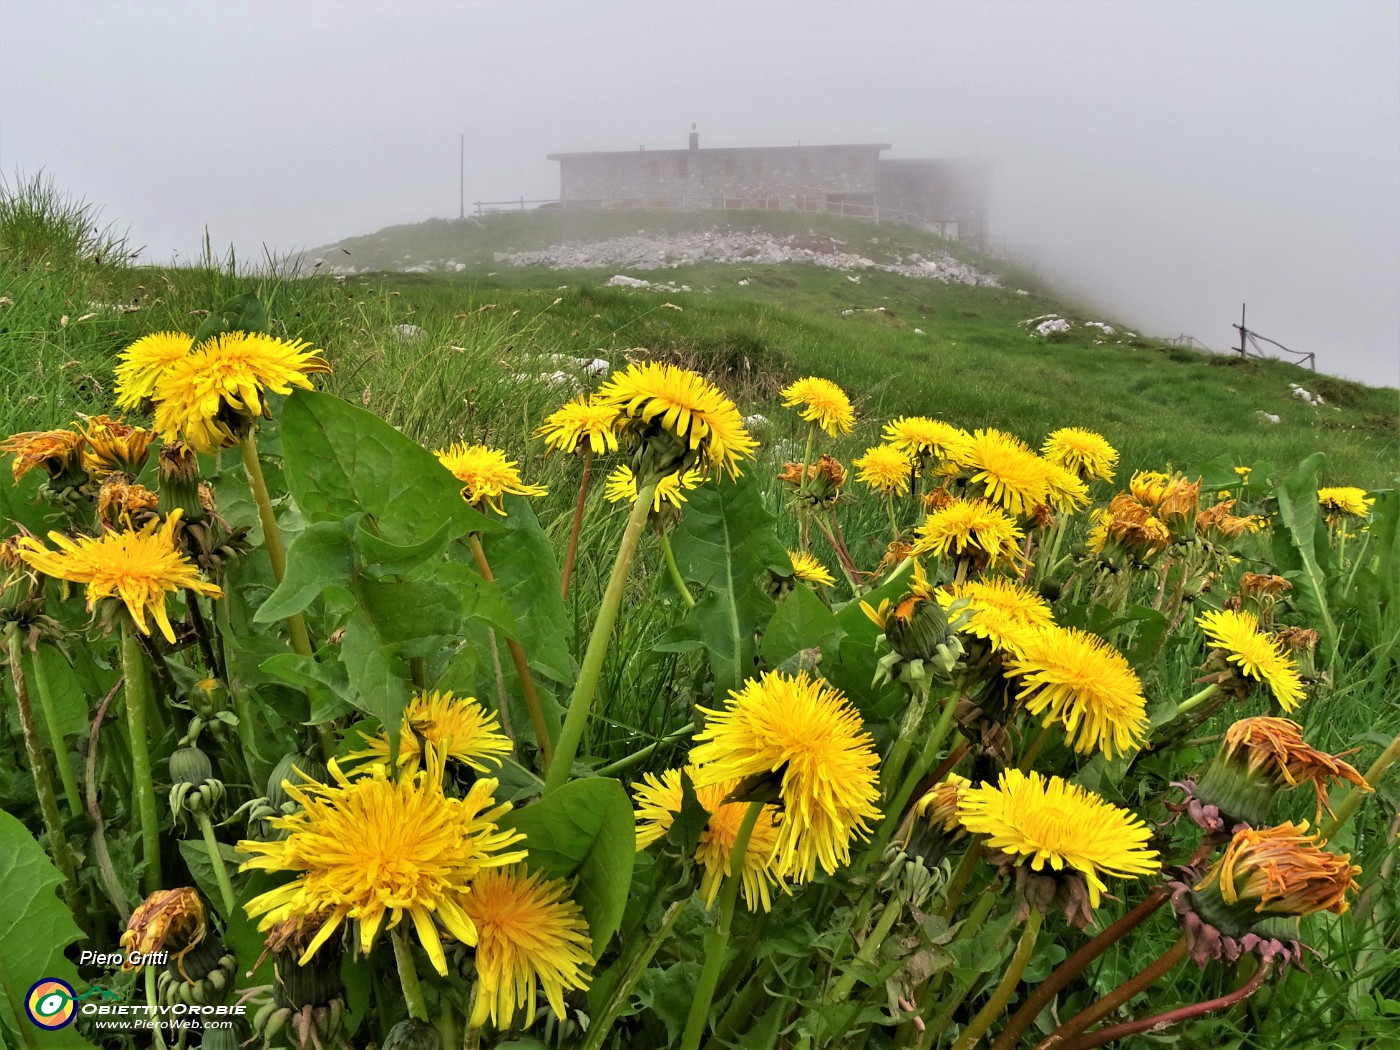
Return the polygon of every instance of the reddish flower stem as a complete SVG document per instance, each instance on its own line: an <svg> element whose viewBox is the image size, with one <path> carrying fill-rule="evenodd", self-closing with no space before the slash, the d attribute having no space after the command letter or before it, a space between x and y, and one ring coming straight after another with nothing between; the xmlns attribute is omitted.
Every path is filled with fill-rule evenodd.
<svg viewBox="0 0 1400 1050"><path fill-rule="evenodd" d="M1145 1018L1100 1029L1062 1044L1062 1050L1090 1050L1116 1040L1143 1033L1160 1031L1174 1024L1228 1008L1246 999L1255 993L1267 977L1273 965L1271 961L1263 964L1249 981L1234 991L1215 999L1182 1007Z"/></svg>
<svg viewBox="0 0 1400 1050"><path fill-rule="evenodd" d="M1177 965L1187 955L1188 947L1184 934L1153 963L1059 1027L1045 1040L1036 1046L1036 1050L1066 1050L1068 1041L1096 1023L1154 983Z"/></svg>
<svg viewBox="0 0 1400 1050"><path fill-rule="evenodd" d="M576 558L578 541L590 482L593 453L590 447L585 453L583 472L580 484L579 492L574 511L566 554L561 576L561 598L567 598Z"/></svg>
<svg viewBox="0 0 1400 1050"><path fill-rule="evenodd" d="M1038 1015L1060 990L1110 947L1153 914L1169 898L1167 891L1159 888L1153 891L1146 899L1103 930L1060 964L1051 975L1039 984L1017 1011L992 1045L991 1050L1014 1050L1022 1034L1031 1026Z"/></svg>

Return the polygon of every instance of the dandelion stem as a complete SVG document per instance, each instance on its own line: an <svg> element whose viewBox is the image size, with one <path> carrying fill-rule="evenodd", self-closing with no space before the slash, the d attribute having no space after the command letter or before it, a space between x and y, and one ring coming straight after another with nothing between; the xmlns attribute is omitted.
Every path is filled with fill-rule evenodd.
<svg viewBox="0 0 1400 1050"><path fill-rule="evenodd" d="M427 1022L429 1017L414 962L405 924L399 924L391 933L398 973L409 1016L415 1019Z"/></svg>
<svg viewBox="0 0 1400 1050"><path fill-rule="evenodd" d="M1263 964L1246 983L1236 990L1215 999L1167 1011L1148 1017L1105 1028L1079 1037L1063 1045L1062 1050L1088 1050L1136 1034L1159 1031L1173 1024L1231 1007L1254 994L1266 979L1272 967L1272 962Z"/></svg>
<svg viewBox="0 0 1400 1050"><path fill-rule="evenodd" d="M884 500L887 512L888 519L892 530L892 537L895 542L900 541L901 536L901 532L896 519L893 500L892 497L887 496Z"/></svg>
<svg viewBox="0 0 1400 1050"><path fill-rule="evenodd" d="M23 646L18 626L11 624L7 632L7 651L28 761L53 859L65 883L65 896L71 908L78 907L78 886L73 858L64 833L62 821L47 761L39 737L22 665Z"/></svg>
<svg viewBox="0 0 1400 1050"><path fill-rule="evenodd" d="M135 626L128 617L122 620L122 660L125 683L126 712L132 760L132 777L135 796L133 807L138 815L145 868L142 882L148 894L162 887L158 812L156 805L149 748L147 713L151 701L150 684Z"/></svg>
<svg viewBox="0 0 1400 1050"><path fill-rule="evenodd" d="M1093 1025L1157 981L1176 966L1189 952L1184 934L1152 963L1072 1018L1062 1024L1045 1040L1038 1045L1036 1050L1048 1050L1052 1047L1063 1047L1066 1042Z"/></svg>
<svg viewBox="0 0 1400 1050"><path fill-rule="evenodd" d="M1032 907L1014 954L991 998L973 1019L954 1045L952 1050L970 1050L1002 1012L1009 1001L1030 959L1041 927L1042 913L1039 908Z"/></svg>
<svg viewBox="0 0 1400 1050"><path fill-rule="evenodd" d="M943 1009L931 1023L925 1026L916 1044L919 1050L923 1050L937 1043L952 1017L965 1000L980 977L979 973L968 977L955 992L944 1001ZM990 891L981 895L969 916L960 924L954 943L982 929L989 914L999 898L998 894ZM944 971L934 977L928 987L930 993L922 998L928 1001L937 995L940 983L948 972ZM1004 937L990 950L994 954L998 953ZM925 1004L920 1002L918 1014L922 1015Z"/></svg>
<svg viewBox="0 0 1400 1050"><path fill-rule="evenodd" d="M144 981L145 993L148 1007L155 1008L159 1006L159 1000L157 990L157 973L155 967L149 964L144 967ZM165 1050L166 1046L161 1021L157 1015L155 1022L151 1027L154 1050Z"/></svg>
<svg viewBox="0 0 1400 1050"><path fill-rule="evenodd" d="M583 471L576 503L563 568L561 574L561 598L567 599L577 553L577 548L591 476L593 452L590 446L585 451Z"/></svg>
<svg viewBox="0 0 1400 1050"><path fill-rule="evenodd" d="M868 968L874 963L880 948L895 923L902 915L907 898L907 892L902 885L886 904L881 916L840 978L825 998L827 1003L838 1006L846 1001L857 981L857 968Z"/></svg>
<svg viewBox="0 0 1400 1050"><path fill-rule="evenodd" d="M697 1050L708 1020L710 1008L723 965L749 842L764 804L760 799L749 803L732 846L729 872L720 893L718 923L706 938L704 963L681 1042L681 1050Z"/></svg>
<svg viewBox="0 0 1400 1050"><path fill-rule="evenodd" d="M98 799L98 744L101 727L110 704L124 685L124 679L119 678L99 706L93 718L89 735L85 774L85 783L87 811L94 824L91 840L95 864L104 889L117 911L123 927L128 923L131 910L121 883L116 874L105 839L105 826Z"/></svg>
<svg viewBox="0 0 1400 1050"><path fill-rule="evenodd" d="M236 897L213 827L210 815L201 809L197 817L216 880L219 887L227 918L232 921L236 908Z"/></svg>
<svg viewBox="0 0 1400 1050"><path fill-rule="evenodd" d="M1369 793L1353 787L1346 796L1335 808L1335 814L1323 828L1321 834L1324 841L1330 840L1350 818L1360 804L1364 795ZM1366 772L1364 778L1366 782L1373 790L1395 762L1400 759L1400 734L1397 734L1387 747Z"/></svg>
<svg viewBox="0 0 1400 1050"><path fill-rule="evenodd" d="M660 540L667 569L673 583L680 597L688 609L695 607L695 600L688 588L678 566L669 537L669 533L663 528L660 533Z"/></svg>
<svg viewBox="0 0 1400 1050"><path fill-rule="evenodd" d="M553 757L553 746L544 717L542 706L525 654L518 640L507 638L507 647L517 674L530 718L543 765L548 769ZM469 537L469 542L479 573L488 583L496 581L486 557L478 533L472 532Z"/></svg>
<svg viewBox="0 0 1400 1050"><path fill-rule="evenodd" d="M1166 891L1157 888L1143 901L1101 932L1057 966L1050 976L1040 983L1017 1011L992 1045L991 1050L1014 1050L1020 1038L1059 991L1101 954L1154 913L1168 898Z"/></svg>
<svg viewBox="0 0 1400 1050"><path fill-rule="evenodd" d="M83 811L80 793L58 717L47 672L40 652L34 651L31 656L35 689L37 693L68 806L72 816L79 816Z"/></svg>
<svg viewBox="0 0 1400 1050"><path fill-rule="evenodd" d="M1018 762L1018 769L1024 772L1030 769L1042 750L1050 735L1052 723L1045 723Z"/></svg>
<svg viewBox="0 0 1400 1050"><path fill-rule="evenodd" d="M591 710L613 629L618 615L631 565L652 504L656 483L652 481L643 485L632 508L589 641L552 761L548 765L544 791L547 795L561 786L568 780Z"/></svg>
<svg viewBox="0 0 1400 1050"><path fill-rule="evenodd" d="M614 762L599 768L594 772L601 777L612 777L646 759L663 746L689 737L697 731L695 724L688 724L675 732L661 738Z"/></svg>
<svg viewBox="0 0 1400 1050"><path fill-rule="evenodd" d="M1220 689L1219 683L1210 683L1203 689L1177 706L1176 715L1178 717L1200 706L1216 694Z"/></svg>
<svg viewBox="0 0 1400 1050"><path fill-rule="evenodd" d="M957 702L957 696L950 696L946 699L938 721L926 740L924 746L917 759L904 777L899 789L891 800L873 846L877 855L887 845L894 830L898 826L915 787L929 769L947 737L952 725ZM867 851L866 857L871 857L871 851Z"/></svg>
<svg viewBox="0 0 1400 1050"><path fill-rule="evenodd" d="M983 848L978 842L970 845L949 883L941 916L949 922L955 914L978 863L982 859Z"/></svg>
<svg viewBox="0 0 1400 1050"><path fill-rule="evenodd" d="M631 990L669 934L675 922L689 900L683 899L673 902L663 915L660 926L650 938L633 949L621 977L600 1014L590 1024L586 1039L580 1050L600 1050Z"/></svg>
<svg viewBox="0 0 1400 1050"><path fill-rule="evenodd" d="M264 534L264 544L271 562L275 581L280 585L285 577L286 567L286 554L257 451L254 432L250 431L240 445L241 458L259 516L260 523ZM296 653L312 657L313 651L302 613L295 613L286 619L292 646Z"/></svg>

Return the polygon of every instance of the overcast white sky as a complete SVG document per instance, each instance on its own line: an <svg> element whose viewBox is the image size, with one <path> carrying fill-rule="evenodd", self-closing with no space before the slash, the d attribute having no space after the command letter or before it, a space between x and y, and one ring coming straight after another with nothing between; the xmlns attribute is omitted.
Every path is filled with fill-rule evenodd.
<svg viewBox="0 0 1400 1050"><path fill-rule="evenodd" d="M100 205L156 262L196 255L206 225L216 245L235 244L245 257L315 246L391 224L457 214L459 133L467 134L467 200L555 196L558 170L545 153L589 149L681 148L693 120L705 146L886 141L890 157L983 156L996 161L992 231L1039 258L1048 274L1102 304L1105 310L1156 335L1192 334L1217 349L1230 344L1241 301L1248 301L1250 326L1294 348L1316 350L1322 369L1390 385L1400 382L1400 4L1391 0L1000 3L616 0L500 3L7 0L0 4L0 171L50 171L59 185Z"/></svg>

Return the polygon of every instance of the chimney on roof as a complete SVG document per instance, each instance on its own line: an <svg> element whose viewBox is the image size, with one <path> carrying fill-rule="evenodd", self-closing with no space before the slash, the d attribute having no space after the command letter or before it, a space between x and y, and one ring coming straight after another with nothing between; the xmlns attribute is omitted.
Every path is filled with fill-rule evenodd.
<svg viewBox="0 0 1400 1050"><path fill-rule="evenodd" d="M689 137L689 150L699 150L699 137L696 128L696 123L693 122Z"/></svg>

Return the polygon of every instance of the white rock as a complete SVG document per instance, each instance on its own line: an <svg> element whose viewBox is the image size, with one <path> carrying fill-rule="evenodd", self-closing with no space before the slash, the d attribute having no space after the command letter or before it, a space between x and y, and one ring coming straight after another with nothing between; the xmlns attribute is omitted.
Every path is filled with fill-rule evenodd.
<svg viewBox="0 0 1400 1050"><path fill-rule="evenodd" d="M766 416L756 413L743 417L743 421L746 427L756 428L766 426L769 421Z"/></svg>
<svg viewBox="0 0 1400 1050"><path fill-rule="evenodd" d="M914 334L923 335L925 334L923 330L919 328L912 329Z"/></svg>
<svg viewBox="0 0 1400 1050"><path fill-rule="evenodd" d="M416 325L404 323L394 326L393 330L400 343L408 343L420 341L426 334L424 329Z"/></svg>
<svg viewBox="0 0 1400 1050"><path fill-rule="evenodd" d="M1021 289L1017 289L1015 294L1022 296L1028 296L1029 292L1025 290Z"/></svg>
<svg viewBox="0 0 1400 1050"><path fill-rule="evenodd" d="M1053 318L1044 321L1037 325L1035 330L1038 335L1043 336L1049 336L1056 333L1067 332L1071 331L1072 326L1070 322L1061 318Z"/></svg>
<svg viewBox="0 0 1400 1050"><path fill-rule="evenodd" d="M651 282L621 274L617 274L612 277L606 282L606 286L616 287L647 288L651 286Z"/></svg>
<svg viewBox="0 0 1400 1050"><path fill-rule="evenodd" d="M854 315L856 311L850 308L841 311L841 316L845 317Z"/></svg>
<svg viewBox="0 0 1400 1050"><path fill-rule="evenodd" d="M853 283L859 284L861 280L860 275L846 275L847 280Z"/></svg>
<svg viewBox="0 0 1400 1050"><path fill-rule="evenodd" d="M750 283L749 279L743 278L737 282L738 286L748 286Z"/></svg>
<svg viewBox="0 0 1400 1050"><path fill-rule="evenodd" d="M1277 424L1281 423L1281 418L1277 415L1260 410L1255 413L1262 423Z"/></svg>
<svg viewBox="0 0 1400 1050"><path fill-rule="evenodd" d="M610 364L607 360L599 358L595 358L587 361L583 366L583 370L584 374L593 377L604 376L608 374L610 370Z"/></svg>

